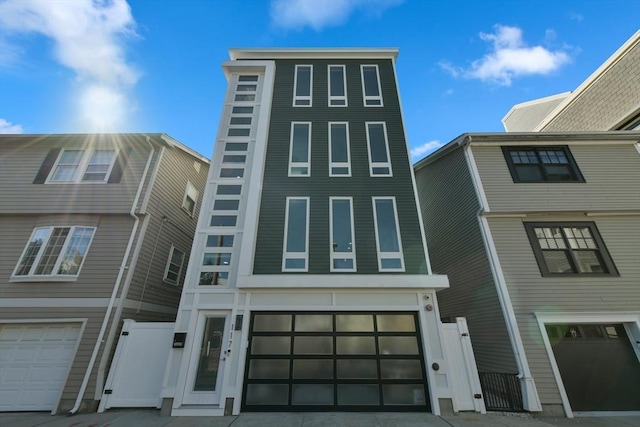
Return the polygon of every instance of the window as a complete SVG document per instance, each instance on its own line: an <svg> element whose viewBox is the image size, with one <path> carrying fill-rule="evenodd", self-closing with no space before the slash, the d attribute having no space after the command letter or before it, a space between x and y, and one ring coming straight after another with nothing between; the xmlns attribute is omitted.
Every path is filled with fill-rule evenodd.
<svg viewBox="0 0 640 427"><path fill-rule="evenodd" d="M74 150L64 149L60 153L47 182L52 183L76 183L81 182L106 183L113 168L117 155L117 150Z"/></svg>
<svg viewBox="0 0 640 427"><path fill-rule="evenodd" d="M565 182L569 181L578 182L585 182L575 162L572 157L568 147L503 147L503 153L505 157L514 182L518 183L529 182Z"/></svg>
<svg viewBox="0 0 640 427"><path fill-rule="evenodd" d="M404 271L404 265L400 232L397 217L396 201L394 197L372 197L373 204L376 241L379 271Z"/></svg>
<svg viewBox="0 0 640 427"><path fill-rule="evenodd" d="M67 226L69 227L41 227L35 228L29 241L13 274L13 278L30 278L47 279L77 277L79 273L95 232L95 227Z"/></svg>
<svg viewBox="0 0 640 427"><path fill-rule="evenodd" d="M370 172L370 176L392 176L392 172L389 151L386 128L386 124L383 122L366 122L366 132L368 145L368 149Z"/></svg>
<svg viewBox="0 0 640 427"><path fill-rule="evenodd" d="M564 275L618 275L617 271L609 254L593 222L579 222L575 223L528 223L524 224L540 269L543 276Z"/></svg>
<svg viewBox="0 0 640 427"><path fill-rule="evenodd" d="M309 212L309 197L299 198L287 197L286 204L284 241L282 271L307 271L308 255Z"/></svg>
<svg viewBox="0 0 640 427"><path fill-rule="evenodd" d="M187 182L185 193L183 200L182 207L190 216L194 216L198 198L199 193L197 189L189 182Z"/></svg>
<svg viewBox="0 0 640 427"><path fill-rule="evenodd" d="M330 197L330 218L331 240L330 256L331 260L330 271L356 271L354 225L352 202L352 197Z"/></svg>
<svg viewBox="0 0 640 427"><path fill-rule="evenodd" d="M365 106L383 106L383 102L381 92L379 73L378 66L376 65L361 65L361 72L363 92L363 101Z"/></svg>
<svg viewBox="0 0 640 427"><path fill-rule="evenodd" d="M258 76L239 76L234 98L234 101L239 102L254 102L256 98L257 91L258 85Z"/></svg>
<svg viewBox="0 0 640 427"><path fill-rule="evenodd" d="M329 155L330 159L329 174L331 176L351 176L350 161L350 148L348 123L344 122L345 123L329 122Z"/></svg>
<svg viewBox="0 0 640 427"><path fill-rule="evenodd" d="M171 284L178 285L180 280L185 254L172 245L170 250L168 262L165 270L164 277L164 281Z"/></svg>
<svg viewBox="0 0 640 427"><path fill-rule="evenodd" d="M310 168L311 122L292 122L291 128L290 147L289 170L289 176L310 176Z"/></svg>
<svg viewBox="0 0 640 427"><path fill-rule="evenodd" d="M218 185L217 187L216 194L219 195L239 195L241 192L242 185Z"/></svg>
<svg viewBox="0 0 640 427"><path fill-rule="evenodd" d="M232 250L234 242L234 235L213 234L207 236L204 253L201 263L201 270L198 284L201 286L225 286L228 284L229 272L232 256Z"/></svg>
<svg viewBox="0 0 640 427"><path fill-rule="evenodd" d="M312 93L313 71L312 65L295 65L294 91L293 106L297 106L312 107Z"/></svg>
<svg viewBox="0 0 640 427"><path fill-rule="evenodd" d="M329 106L347 106L346 74L344 65L329 65L328 68L328 98Z"/></svg>

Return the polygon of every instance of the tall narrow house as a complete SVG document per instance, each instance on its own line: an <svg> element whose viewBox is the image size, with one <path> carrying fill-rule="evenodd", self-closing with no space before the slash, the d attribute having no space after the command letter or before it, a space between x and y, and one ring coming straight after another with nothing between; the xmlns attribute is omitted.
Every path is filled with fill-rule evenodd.
<svg viewBox="0 0 640 427"><path fill-rule="evenodd" d="M231 49L231 60L223 63L228 85L203 203L176 324L174 347L165 373L164 406L174 415L219 415L244 411L419 410L440 412L438 399L449 395L435 290L448 287L446 276L431 274L407 145L395 73L396 49Z"/></svg>

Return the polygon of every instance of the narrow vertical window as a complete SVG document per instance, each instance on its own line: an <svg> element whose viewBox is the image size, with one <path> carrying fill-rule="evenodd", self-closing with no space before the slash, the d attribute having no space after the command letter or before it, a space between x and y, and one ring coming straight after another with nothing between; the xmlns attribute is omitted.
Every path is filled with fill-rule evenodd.
<svg viewBox="0 0 640 427"><path fill-rule="evenodd" d="M291 128L289 167L289 176L310 176L310 150L311 122L293 122Z"/></svg>
<svg viewBox="0 0 640 427"><path fill-rule="evenodd" d="M370 170L370 176L392 176L392 172L387 135L386 126L384 122L366 122L366 133L368 145L369 164Z"/></svg>
<svg viewBox="0 0 640 427"><path fill-rule="evenodd" d="M309 222L309 197L297 198L287 197L286 204L284 241L282 271L308 271L308 244Z"/></svg>
<svg viewBox="0 0 640 427"><path fill-rule="evenodd" d="M329 106L347 106L346 74L344 65L328 65L328 83L329 97L328 96Z"/></svg>
<svg viewBox="0 0 640 427"><path fill-rule="evenodd" d="M183 210L187 212L192 218L195 214L199 193L197 189L188 181L186 187L182 205Z"/></svg>
<svg viewBox="0 0 640 427"><path fill-rule="evenodd" d="M361 65L361 72L363 92L363 101L365 106L383 106L378 66L376 65Z"/></svg>
<svg viewBox="0 0 640 427"><path fill-rule="evenodd" d="M305 106L309 107L312 106L312 92L313 70L311 65L295 65L294 89L293 106Z"/></svg>
<svg viewBox="0 0 640 427"><path fill-rule="evenodd" d="M350 159L350 153L349 130L348 123L344 122L329 122L329 163L330 161L329 172L329 176L351 176Z"/></svg>
<svg viewBox="0 0 640 427"><path fill-rule="evenodd" d="M331 240L330 256L331 264L330 271L356 271L354 224L352 202L352 197L330 197L330 218Z"/></svg>
<svg viewBox="0 0 640 427"><path fill-rule="evenodd" d="M180 280L185 254L172 245L169 255L168 261L165 269L164 280L166 282L174 285L178 285Z"/></svg>
<svg viewBox="0 0 640 427"><path fill-rule="evenodd" d="M404 271L404 264L400 232L397 217L396 201L394 197L372 197L373 205L378 263L379 271Z"/></svg>

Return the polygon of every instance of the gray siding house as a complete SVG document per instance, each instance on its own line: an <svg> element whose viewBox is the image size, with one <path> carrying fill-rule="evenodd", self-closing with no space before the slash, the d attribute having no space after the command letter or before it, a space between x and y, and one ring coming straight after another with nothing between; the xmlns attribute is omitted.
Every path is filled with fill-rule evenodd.
<svg viewBox="0 0 640 427"><path fill-rule="evenodd" d="M493 374L511 374L518 381L524 410L567 415L598 411L640 412L640 223L640 132L636 131L640 114L640 35L639 31L576 91L518 105L504 119L506 129L532 130L536 132L470 133L461 136L414 165L426 236L434 272L448 275L451 287L438 293L442 317L466 316L472 337L479 372L489 378ZM506 392L483 383L485 398Z"/></svg>
<svg viewBox="0 0 640 427"><path fill-rule="evenodd" d="M223 63L228 86L199 222L176 323L176 343L169 358L163 390L164 410L174 415L219 415L253 411L440 411L440 399L451 398L435 289L448 287L446 276L432 274L423 234L395 75L396 49L231 49L231 60Z"/></svg>
<svg viewBox="0 0 640 427"><path fill-rule="evenodd" d="M96 410L123 318L141 321L173 321L176 315L209 165L207 159L164 134L57 134L53 135L0 135L0 351L2 355L2 374L0 378L0 411L49 411L56 413Z"/></svg>

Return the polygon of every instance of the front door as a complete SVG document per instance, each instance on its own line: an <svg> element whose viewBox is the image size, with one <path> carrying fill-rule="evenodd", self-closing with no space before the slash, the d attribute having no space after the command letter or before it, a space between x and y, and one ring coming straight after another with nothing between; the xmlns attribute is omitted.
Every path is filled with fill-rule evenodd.
<svg viewBox="0 0 640 427"><path fill-rule="evenodd" d="M188 389L184 400L186 404L220 405L220 392L222 388L222 383L226 351L229 347L227 330L228 314L210 314L200 316L196 333L199 338L198 344L193 353L190 361Z"/></svg>

